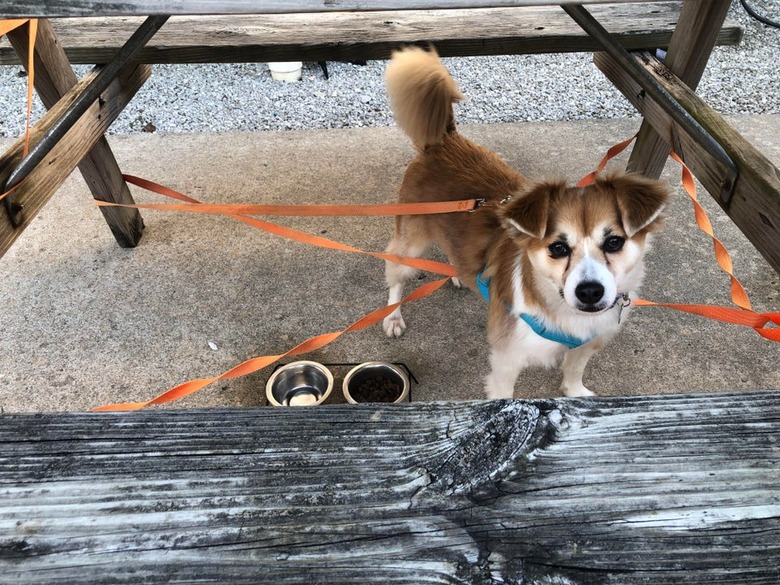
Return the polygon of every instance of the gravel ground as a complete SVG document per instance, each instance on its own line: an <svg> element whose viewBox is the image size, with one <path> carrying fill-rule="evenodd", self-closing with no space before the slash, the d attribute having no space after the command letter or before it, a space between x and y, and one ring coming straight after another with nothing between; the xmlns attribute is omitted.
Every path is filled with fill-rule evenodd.
<svg viewBox="0 0 780 585"><path fill-rule="evenodd" d="M273 81L266 64L204 65L155 65L154 74L110 129L111 134L123 134L150 131L172 132L243 131L384 126L392 124L382 79L385 62L372 60L366 66L329 62L330 79L326 79L317 63L304 63L302 81L290 84ZM636 116L635 111L592 64L591 54L581 54L451 58L444 60L468 98L457 108L460 123L485 123L595 119ZM747 15L738 2L733 3L729 17L742 23L745 33L741 46L715 48L698 93L722 114L779 114L780 106L780 30L762 25ZM0 67L0 110L5 114L0 121L0 136L19 136L23 131L27 80L17 67ZM749 0L756 11L780 21L780 0ZM38 102L33 113L36 118L44 110ZM80 75L89 69L83 66L77 68Z"/></svg>

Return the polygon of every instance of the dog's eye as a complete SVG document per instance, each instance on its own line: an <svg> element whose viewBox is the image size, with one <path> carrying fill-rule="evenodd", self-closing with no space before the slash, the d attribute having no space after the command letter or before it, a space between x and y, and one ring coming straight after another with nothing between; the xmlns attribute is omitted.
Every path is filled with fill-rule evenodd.
<svg viewBox="0 0 780 585"><path fill-rule="evenodd" d="M553 243L548 246L548 250L552 258L556 259L566 257L570 255L571 251L570 247L566 243L559 241Z"/></svg>
<svg viewBox="0 0 780 585"><path fill-rule="evenodd" d="M625 238L618 236L611 236L606 239L602 246L603 251L607 253L617 253L622 249L625 242Z"/></svg>

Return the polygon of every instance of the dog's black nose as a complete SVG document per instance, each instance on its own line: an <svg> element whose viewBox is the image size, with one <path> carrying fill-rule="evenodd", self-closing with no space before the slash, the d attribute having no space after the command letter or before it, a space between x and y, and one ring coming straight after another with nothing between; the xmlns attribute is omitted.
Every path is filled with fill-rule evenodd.
<svg viewBox="0 0 780 585"><path fill-rule="evenodd" d="M589 305L593 305L599 302L602 298L605 291L603 285L596 281L586 281L581 283L576 287L575 292L576 297L583 303Z"/></svg>

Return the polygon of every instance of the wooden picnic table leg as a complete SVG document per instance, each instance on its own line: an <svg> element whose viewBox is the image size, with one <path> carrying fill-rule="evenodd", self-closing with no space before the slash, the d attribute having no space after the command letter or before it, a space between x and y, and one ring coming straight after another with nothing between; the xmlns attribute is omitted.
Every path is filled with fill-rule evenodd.
<svg viewBox="0 0 780 585"><path fill-rule="evenodd" d="M35 87L44 105L50 109L77 83L78 79L49 21L42 18L38 24L38 34L35 46ZM105 136L101 136L90 152L84 157L79 165L79 169L95 199L120 203L133 203L134 201ZM141 214L135 209L114 207L100 207L102 212L119 245L126 248L136 246L141 238L144 226ZM8 38L21 61L26 64L28 56L28 27L24 26L8 33Z"/></svg>
<svg viewBox="0 0 780 585"><path fill-rule="evenodd" d="M664 61L665 65L691 89L695 90L701 78L732 0L685 0ZM627 170L640 173L652 178L658 178L663 170L670 147L655 131L647 121L643 121L641 126L636 144L632 152Z"/></svg>

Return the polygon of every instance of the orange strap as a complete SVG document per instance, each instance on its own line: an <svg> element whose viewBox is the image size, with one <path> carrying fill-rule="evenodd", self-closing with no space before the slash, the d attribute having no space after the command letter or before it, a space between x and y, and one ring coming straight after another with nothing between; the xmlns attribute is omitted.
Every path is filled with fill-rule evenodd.
<svg viewBox="0 0 780 585"><path fill-rule="evenodd" d="M196 379L178 385L150 400L145 402L138 402L111 404L93 408L92 411L137 410L153 404L161 404L177 400L192 394L217 381L235 378L253 373L283 358L310 352L320 348L334 341L345 333L364 329L377 323L387 316L400 305L420 299L434 292L443 286L449 280L445 278L428 283L417 288L400 302L377 309L366 315L345 329L335 332L323 334L310 338L284 353L279 355L268 355L253 358L242 363L216 377Z"/></svg>
<svg viewBox="0 0 780 585"><path fill-rule="evenodd" d="M294 216L373 216L396 215L421 215L465 212L474 210L479 205L476 199L454 201L360 205L268 205L246 204L209 204L190 202L186 204L124 204L102 201L95 201L100 206L109 206L172 211L183 211L197 213L231 215L271 215ZM127 182L157 193L170 196L168 188L151 181L130 175L122 175ZM185 201L188 199L177 196L175 198Z"/></svg>
<svg viewBox="0 0 780 585"><path fill-rule="evenodd" d="M366 328L380 321L394 310L397 306L420 299L436 291L449 280L445 278L424 285L418 288L400 302L375 310L341 331L319 335L308 339L283 354L261 356L249 359L217 377L191 380L178 385L145 402L111 404L93 408L93 411L137 410L153 404L161 404L174 401L192 394L217 381L243 376L257 371L283 358L316 350L333 341L345 333ZM457 275L454 267L448 264L417 258L400 257L393 255L368 252L331 240L268 222L238 214L221 212L222 214L267 232L301 242L325 248L363 254L408 265L420 269L450 277ZM148 189L159 194L194 205L202 205L196 199L158 184L125 174L125 180Z"/></svg>
<svg viewBox="0 0 780 585"><path fill-rule="evenodd" d="M734 275L731 259L725 247L714 235L711 224L706 213L697 200L695 183L691 172L677 154L671 151L671 157L681 165L683 176L683 186L693 202L698 226L713 239L718 263L731 279L732 298L735 304L743 309L735 314L732 309L709 305L667 304L641 300L636 301L637 306L660 306L734 324L752 327L762 336L771 340L777 341L780 335L774 328L765 328L769 323L778 324L778 313L765 313L761 314L753 312L745 289ZM403 258L392 255L367 252L330 240L267 222L232 213L227 215L260 229L301 242L331 249L363 254L400 263L431 272L449 276L457 276L453 267L447 264L416 258ZM160 194L193 204L199 204L196 200L158 184L132 176L124 175L127 181ZM636 137L636 135L610 148L598 166L596 171L583 178L578 185L583 186L591 183L597 174L604 169L608 161L624 151ZM195 206L187 206L189 211L195 210ZM737 315L742 312L746 313L737 318Z"/></svg>
<svg viewBox="0 0 780 585"><path fill-rule="evenodd" d="M0 20L0 37L17 28L23 25L29 21L29 19L8 19L6 20Z"/></svg>
<svg viewBox="0 0 780 585"><path fill-rule="evenodd" d="M780 312L760 313L745 309L707 305L660 303L639 299L632 302L637 306L654 307L661 307L689 313L710 319L752 328L761 336L771 341L780 342L780 328L766 326L770 324L780 327L780 316Z"/></svg>
<svg viewBox="0 0 780 585"><path fill-rule="evenodd" d="M740 309L707 305L694 305L667 303L655 303L650 301L638 300L636 305L663 307L685 312L724 322L753 328L762 337L780 343L780 328L766 326L770 324L780 327L780 312L762 313L753 312L748 295L743 286L733 273L733 266L731 257L724 245L714 234L712 225L706 212L698 201L696 187L692 173L675 151L670 151L670 157L681 165L683 187L693 203L696 221L699 228L711 238L713 242L716 259L721 269L729 276L732 302Z"/></svg>
<svg viewBox="0 0 780 585"><path fill-rule="evenodd" d="M625 150L634 140L638 134L636 134L631 137L611 147L598 165L595 171L590 173L584 177L577 183L577 187L583 187L591 185L599 173L604 170L609 160L615 157Z"/></svg>
<svg viewBox="0 0 780 585"><path fill-rule="evenodd" d="M711 223L705 211L698 201L694 179L691 172L682 160L674 151L670 151L670 157L682 166L682 179L683 187L693 203L696 221L699 228L711 238L713 242L716 259L720 267L730 278L731 293L732 301L739 307L746 310L751 310L751 304L745 289L733 273L733 267L730 255L723 244L714 235Z"/></svg>
<svg viewBox="0 0 780 585"><path fill-rule="evenodd" d="M444 263L420 258L402 257L392 254L368 252L323 237L310 234L276 224L238 214L228 213L223 214L261 230L302 243L324 248L366 255L398 263L429 272L455 278L458 274L452 265ZM202 205L199 201L165 186L129 175L122 175L126 181L167 197L193 204Z"/></svg>
<svg viewBox="0 0 780 585"><path fill-rule="evenodd" d="M38 19L14 19L0 21L0 37L13 30L25 24L29 23L28 45L28 57L27 70L28 74L27 85L27 103L24 146L22 158L26 157L29 151L29 142L32 108L34 84L34 56L35 42L37 37ZM0 201L14 191L21 183L7 191L0 194Z"/></svg>

